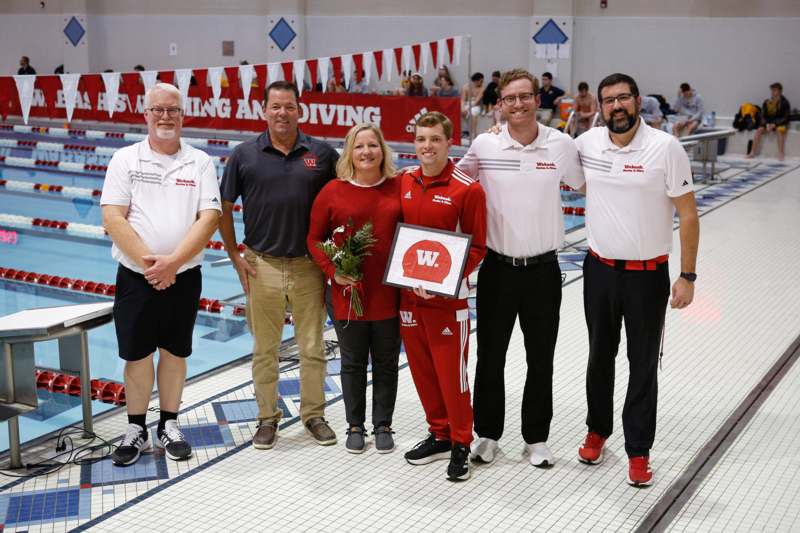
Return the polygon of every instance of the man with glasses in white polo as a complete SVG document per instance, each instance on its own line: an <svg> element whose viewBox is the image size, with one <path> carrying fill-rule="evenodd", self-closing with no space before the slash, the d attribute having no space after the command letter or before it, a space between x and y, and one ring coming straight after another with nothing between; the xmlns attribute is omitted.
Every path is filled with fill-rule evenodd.
<svg viewBox="0 0 800 533"><path fill-rule="evenodd" d="M494 460L504 428L505 410L504 370L508 346L517 317L524 337L527 371L522 402L522 432L529 461L535 467L551 467L555 460L547 445L552 415L552 386L553 360L559 324L561 297L561 273L555 252L565 241L560 186L565 183L576 189L583 189L584 180L575 143L569 136L536 121L538 90L537 79L525 69L515 69L503 74L498 85L499 104L506 123L498 135L490 133L478 136L458 166L482 185L486 193L488 223L487 254L478 274L477 299L477 363L474 390L474 428L478 438L473 441L471 458L488 464Z"/></svg>
<svg viewBox="0 0 800 533"><path fill-rule="evenodd" d="M104 227L113 241L112 256L119 262L113 311L120 357L126 361L124 375L129 425L122 441L112 454L113 463L123 466L134 464L150 445L146 421L146 413L156 379L158 384L160 417L156 433L158 443L170 459L181 460L191 457L191 447L178 427L177 420L186 373L186 358L192 353L192 335L201 293L201 265L204 248L218 226L221 204L215 164L207 154L180 141L183 113L181 94L174 85L158 83L145 93L145 114L148 131L147 139L116 151L109 164L101 198ZM157 348L159 352L157 371L152 363Z"/></svg>

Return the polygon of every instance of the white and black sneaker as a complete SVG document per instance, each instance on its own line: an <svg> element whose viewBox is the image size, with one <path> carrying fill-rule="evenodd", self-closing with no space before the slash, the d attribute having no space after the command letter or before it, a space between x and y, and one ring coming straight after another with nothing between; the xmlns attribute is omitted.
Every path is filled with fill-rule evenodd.
<svg viewBox="0 0 800 533"><path fill-rule="evenodd" d="M176 420L166 420L164 429L158 433L158 443L165 451L167 457L176 461L188 459L192 455L192 451L191 447L178 427Z"/></svg>
<svg viewBox="0 0 800 533"><path fill-rule="evenodd" d="M139 424L129 423L122 441L117 447L112 454L112 459L113 463L119 466L127 466L137 462L142 452L147 451L150 447L150 442L147 437L147 433Z"/></svg>
<svg viewBox="0 0 800 533"><path fill-rule="evenodd" d="M434 434L430 434L427 438L419 442L410 450L404 454L404 457L409 464L416 465L421 465L428 464L437 460L449 459L452 445L451 441L437 440Z"/></svg>
<svg viewBox="0 0 800 533"><path fill-rule="evenodd" d="M455 482L468 480L471 476L469 460L469 449L465 445L457 443L453 445L451 453L450 460L447 470L447 479Z"/></svg>

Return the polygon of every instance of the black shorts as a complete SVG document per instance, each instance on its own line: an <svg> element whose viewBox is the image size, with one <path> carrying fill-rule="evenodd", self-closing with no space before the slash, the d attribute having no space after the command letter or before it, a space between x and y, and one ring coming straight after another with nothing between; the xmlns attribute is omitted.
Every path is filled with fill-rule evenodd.
<svg viewBox="0 0 800 533"><path fill-rule="evenodd" d="M116 281L116 290L113 311L120 357L125 360L132 361L141 360L154 352L156 348L163 348L178 357L188 357L192 351L192 335L198 311L202 286L201 269L199 265L177 275L175 284L164 290L159 291L153 288L143 275L119 265Z"/></svg>

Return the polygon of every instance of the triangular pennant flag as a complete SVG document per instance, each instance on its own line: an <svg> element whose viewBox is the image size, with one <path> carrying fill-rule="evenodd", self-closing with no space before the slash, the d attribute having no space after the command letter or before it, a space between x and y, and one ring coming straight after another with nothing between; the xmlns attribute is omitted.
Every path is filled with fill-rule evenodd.
<svg viewBox="0 0 800 533"><path fill-rule="evenodd" d="M438 55L439 45L438 41L430 41L429 46L430 52L434 69L434 70L438 69L439 65L438 60Z"/></svg>
<svg viewBox="0 0 800 533"><path fill-rule="evenodd" d="M0 116L4 121L7 117L13 104L13 97L16 92L15 81L11 76L0 76Z"/></svg>
<svg viewBox="0 0 800 533"><path fill-rule="evenodd" d="M244 101L249 103L250 99L250 93L253 79L255 75L255 68L251 65L248 64L244 65L239 65L239 78L240 78Z"/></svg>
<svg viewBox="0 0 800 533"><path fill-rule="evenodd" d="M134 102L135 97L139 94L142 94L143 83L139 72L127 72L122 74L122 87L125 94L127 94L130 102Z"/></svg>
<svg viewBox="0 0 800 533"><path fill-rule="evenodd" d="M403 70L408 71L412 71L412 57L413 53L410 45L403 45L402 50Z"/></svg>
<svg viewBox="0 0 800 533"><path fill-rule="evenodd" d="M421 53L422 73L427 75L428 69L428 65L430 61L430 48L429 43L425 42L427 43L422 43L421 48Z"/></svg>
<svg viewBox="0 0 800 533"><path fill-rule="evenodd" d="M312 91L316 91L317 82L318 78L318 59L311 59L306 61L310 77L310 83Z"/></svg>
<svg viewBox="0 0 800 533"><path fill-rule="evenodd" d="M399 76L403 77L402 76L403 63L402 59L403 53L403 48L394 48L394 55L395 65Z"/></svg>
<svg viewBox="0 0 800 533"><path fill-rule="evenodd" d="M383 78L384 66L384 56L385 54L383 50L377 50L372 53L375 65L376 71L378 75L378 80L381 80Z"/></svg>
<svg viewBox="0 0 800 533"><path fill-rule="evenodd" d="M355 71L356 81L360 83L365 76L364 67L363 54L354 54L352 56L355 67ZM366 54L371 55L372 54Z"/></svg>
<svg viewBox="0 0 800 533"><path fill-rule="evenodd" d="M209 89L207 81L208 75L208 69L193 69L193 75L195 79L198 94L203 102L207 101L209 98Z"/></svg>
<svg viewBox="0 0 800 533"><path fill-rule="evenodd" d="M211 67L207 69L208 71L208 81L211 87L212 95L214 102L215 108L218 104L221 94L221 79L223 71L223 67Z"/></svg>
<svg viewBox="0 0 800 533"><path fill-rule="evenodd" d="M294 60L293 65L294 75L298 90L299 94L302 95L304 84L304 80L306 64L305 60Z"/></svg>
<svg viewBox="0 0 800 533"><path fill-rule="evenodd" d="M327 84L329 79L330 57L322 57L318 59L318 65L319 69L320 81L322 85L322 91L325 92L327 91Z"/></svg>
<svg viewBox="0 0 800 533"><path fill-rule="evenodd" d="M181 95L181 100L184 111L187 109L188 103L188 93L192 75L192 69L177 69L175 72L176 84Z"/></svg>
<svg viewBox="0 0 800 533"><path fill-rule="evenodd" d="M104 85L103 80L100 74L81 74L77 89L76 105L87 100L90 109L100 109L100 93L104 91Z"/></svg>
<svg viewBox="0 0 800 533"><path fill-rule="evenodd" d="M157 80L158 72L156 71L141 71L139 74L141 75L142 81L144 85L144 92L147 93L155 84Z"/></svg>
<svg viewBox="0 0 800 533"><path fill-rule="evenodd" d="M174 76L174 71L170 70L171 71L162 71L158 72L158 82L165 83L175 85Z"/></svg>
<svg viewBox="0 0 800 533"><path fill-rule="evenodd" d="M15 75L14 78L17 88L20 105L24 123L27 124L28 122L30 108L32 103L36 75ZM74 94L73 96L73 107L74 105Z"/></svg>
<svg viewBox="0 0 800 533"><path fill-rule="evenodd" d="M239 70L237 65L232 67L225 67L225 74L228 81L228 96L230 100L231 110L231 115L229 116L235 117L238 106L239 92Z"/></svg>
<svg viewBox="0 0 800 533"><path fill-rule="evenodd" d="M446 45L449 55L449 62L452 64L454 60L454 39L452 38L447 38L446 41Z"/></svg>
<svg viewBox="0 0 800 533"><path fill-rule="evenodd" d="M414 71L420 71L420 66L421 46L420 44L411 45L411 48L414 60Z"/></svg>
<svg viewBox="0 0 800 533"><path fill-rule="evenodd" d="M369 85L371 80L371 73L373 64L374 56L374 52L368 52L358 56L362 56L362 65L361 69L364 73L364 79L366 84Z"/></svg>
<svg viewBox="0 0 800 533"><path fill-rule="evenodd" d="M66 118L67 122L71 122L76 102L76 98L78 93L78 84L80 80L80 73L73 73L69 74L61 74L60 77L62 83L66 112Z"/></svg>
<svg viewBox="0 0 800 533"><path fill-rule="evenodd" d="M267 67L264 63L259 65L255 65L254 68L258 82L258 86L262 92L266 89L267 85Z"/></svg>
<svg viewBox="0 0 800 533"><path fill-rule="evenodd" d="M284 62L280 64L283 71L284 80L289 82L293 82L293 77L292 73L293 67L293 62Z"/></svg>
<svg viewBox="0 0 800 533"><path fill-rule="evenodd" d="M101 73L104 82L106 97L106 108L109 113L109 117L113 117L114 112L119 94L120 74L117 72Z"/></svg>
<svg viewBox="0 0 800 533"><path fill-rule="evenodd" d="M349 92L350 88L350 81L353 69L353 58L352 54L345 54L341 56L341 63L344 80L344 85Z"/></svg>
<svg viewBox="0 0 800 533"><path fill-rule="evenodd" d="M57 95L58 91L61 87L61 82L58 76L54 75L39 75L36 77L35 88L41 90L44 97L45 104L47 108L49 117L54 119L56 116L56 111Z"/></svg>
<svg viewBox="0 0 800 533"><path fill-rule="evenodd" d="M278 63L268 63L268 81L270 84L274 82L279 80L280 64Z"/></svg>
<svg viewBox="0 0 800 533"><path fill-rule="evenodd" d="M460 59L462 43L462 36L458 36L454 38L454 62L455 66L460 64Z"/></svg>
<svg viewBox="0 0 800 533"><path fill-rule="evenodd" d="M341 84L342 57L338 56L333 56L335 57L331 57L331 60L333 76L337 86Z"/></svg>

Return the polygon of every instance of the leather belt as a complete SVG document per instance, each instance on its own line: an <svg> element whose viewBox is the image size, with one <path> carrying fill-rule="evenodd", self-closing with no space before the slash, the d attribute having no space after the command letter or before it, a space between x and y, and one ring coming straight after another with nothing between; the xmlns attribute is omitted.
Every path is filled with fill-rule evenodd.
<svg viewBox="0 0 800 533"><path fill-rule="evenodd" d="M489 255L496 259L515 267L525 267L548 263L557 262L557 253L553 250L536 256L528 257L513 257L500 254L490 249L487 249L487 255Z"/></svg>
<svg viewBox="0 0 800 533"><path fill-rule="evenodd" d="M601 257L593 250L589 248L589 253L596 258L602 263L612 267L617 270L636 271L653 271L657 270L659 266L665 264L668 260L668 255L662 255L651 259L643 260L623 260L609 259Z"/></svg>

